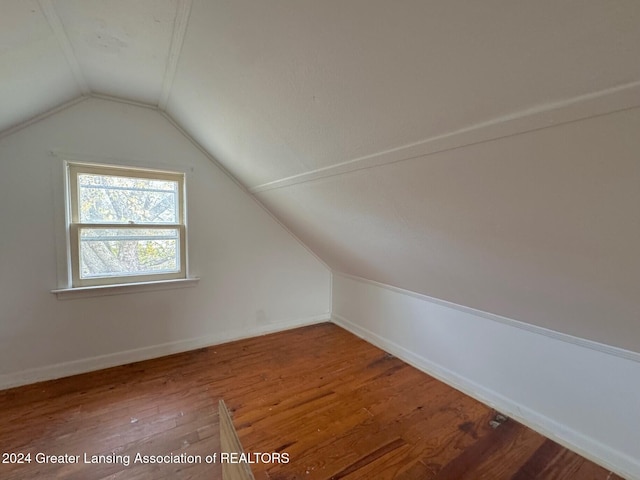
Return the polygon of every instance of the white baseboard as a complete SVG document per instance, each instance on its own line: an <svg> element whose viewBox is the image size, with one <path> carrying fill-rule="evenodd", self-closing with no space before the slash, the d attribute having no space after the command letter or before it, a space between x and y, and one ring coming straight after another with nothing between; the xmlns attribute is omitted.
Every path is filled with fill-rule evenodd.
<svg viewBox="0 0 640 480"><path fill-rule="evenodd" d="M394 342L379 335L334 312L332 316L332 321L355 335L443 382L479 401L495 409L577 453L628 479L640 479L640 460L629 456L577 431L523 405L456 373L449 369L411 351Z"/></svg>
<svg viewBox="0 0 640 480"><path fill-rule="evenodd" d="M263 325L249 330L227 331L216 334L181 340L124 351L66 362L25 370L19 372L0 375L0 390L11 388L43 381L56 379L102 369L160 357L243 339L329 321L331 316L327 313L300 319L294 322L280 322Z"/></svg>

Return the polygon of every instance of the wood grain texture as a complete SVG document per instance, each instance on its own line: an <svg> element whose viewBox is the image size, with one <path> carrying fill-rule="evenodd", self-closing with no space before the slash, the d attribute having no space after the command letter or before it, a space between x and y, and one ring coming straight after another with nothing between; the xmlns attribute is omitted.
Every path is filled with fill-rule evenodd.
<svg viewBox="0 0 640 480"><path fill-rule="evenodd" d="M257 480L400 479L568 479L611 480L620 478L511 420L493 430L487 423L496 415L491 409L406 364L332 324L321 324L53 381L0 392L0 450L10 452L61 454L169 454L205 455L220 452L218 401L224 398L246 453L288 453L289 463L255 463L250 466ZM32 464L24 465L0 464L0 479L30 479L221 479L220 464L121 465L117 464Z"/></svg>
<svg viewBox="0 0 640 480"><path fill-rule="evenodd" d="M221 452L230 453L236 453L240 454L244 452L226 405L222 399L219 402L220 437ZM255 480L250 467L250 464L246 462L223 462L221 457L222 471L222 480Z"/></svg>

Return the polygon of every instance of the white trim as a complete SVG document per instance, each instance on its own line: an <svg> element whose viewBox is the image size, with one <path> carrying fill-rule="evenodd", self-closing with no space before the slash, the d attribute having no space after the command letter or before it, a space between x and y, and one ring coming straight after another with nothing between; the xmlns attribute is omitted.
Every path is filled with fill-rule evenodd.
<svg viewBox="0 0 640 480"><path fill-rule="evenodd" d="M0 390L74 375L150 359L230 342L243 339L330 321L330 317L326 314L307 317L294 321L284 321L261 326L248 331L238 330L202 336L196 338L181 340L98 356L25 370L20 372L7 374L0 374Z"/></svg>
<svg viewBox="0 0 640 480"><path fill-rule="evenodd" d="M90 92L90 88L82 72L81 67L74 52L73 48L67 35L63 24L59 17L51 0L38 0L42 11L54 34L67 60L69 66L72 71L73 76L82 94L87 96Z"/></svg>
<svg viewBox="0 0 640 480"><path fill-rule="evenodd" d="M191 0L178 0L176 8L176 15L174 23L173 32L167 60L167 64L163 80L160 98L159 97L158 107L161 111L166 109L176 73L179 59L181 54L190 14L192 4Z"/></svg>
<svg viewBox="0 0 640 480"><path fill-rule="evenodd" d="M329 275L329 309L330 309L329 313L332 318L333 315L333 302L334 280L334 274L333 270L330 270Z"/></svg>
<svg viewBox="0 0 640 480"><path fill-rule="evenodd" d="M99 285L78 287L55 289L51 290L51 293L55 294L58 300L64 300L82 298L117 295L153 291L192 287L196 285L200 280L197 276L192 278L182 278L142 282L105 285Z"/></svg>
<svg viewBox="0 0 640 480"><path fill-rule="evenodd" d="M221 171L239 188L245 193L265 212L287 233L293 238L310 254L331 273L331 270L327 263L325 262L287 227L254 195L233 175L191 136L170 114L154 105L137 102L109 95L97 94L92 93L88 98L95 98L101 100L115 102L154 110L159 113L215 166ZM101 161L99 157L92 155L81 156L77 154L68 154L52 149L51 154L57 157L63 157L70 160L83 161L93 161L92 158L97 159L96 161ZM108 163L120 162L124 165L128 165L128 160L102 157L102 161ZM136 162L136 165L144 163Z"/></svg>
<svg viewBox="0 0 640 480"><path fill-rule="evenodd" d="M332 318L333 323L424 372L479 401L497 410L575 452L627 478L640 478L640 464L638 460L613 449L590 437L584 435L498 393L408 350L401 346L361 326L334 312Z"/></svg>
<svg viewBox="0 0 640 480"><path fill-rule="evenodd" d="M71 267L71 283L73 288L83 287L130 284L144 284L158 281L182 279L187 278L185 188L185 179L186 175L182 172L172 172L135 168L130 165L126 167L91 163L77 163L65 162L68 176L68 188L65 196L68 203L68 209L71 214L66 223L70 255L68 259ZM179 269L171 272L155 273L148 272L135 275L102 276L85 278L81 274L81 243L80 239L83 229L95 228L117 230L131 230L141 228L141 223L136 225L113 223L89 224L80 222L79 207L79 191L78 178L82 173L87 173L108 176L123 176L143 179L162 180L173 182L177 187L177 218L174 223L164 224L142 225L148 229L166 229L175 231L178 244Z"/></svg>
<svg viewBox="0 0 640 480"><path fill-rule="evenodd" d="M56 255L56 272L57 280L56 285L59 287L66 287L71 285L71 281L72 275L70 262L68 261L71 257L70 243L68 226L71 220L71 216L69 206L67 200L67 193L69 190L69 179L67 173L67 161L59 158L52 154L55 160L51 162L51 173L52 189L54 196L53 200L54 212L53 222L54 228L54 240Z"/></svg>
<svg viewBox="0 0 640 480"><path fill-rule="evenodd" d="M563 333L498 315L457 304L397 287L352 275L334 271L333 274L357 281L386 289L398 293L433 303L500 323L508 325L537 334L597 351L610 355L640 363L640 352L632 351Z"/></svg>
<svg viewBox="0 0 640 480"><path fill-rule="evenodd" d="M244 192L289 235L331 273L331 269L326 262L322 259L267 208L258 198L207 151L166 112L153 105L129 100L113 96L93 93L89 96L79 97L23 123L10 128L0 133L0 139L5 137L76 104L91 98L150 109L158 112L215 166L219 169L239 188ZM68 153L57 150L51 150L50 154L55 157L71 161L113 164L113 163L128 166L132 165L153 168L157 168L157 165L150 165L146 162L134 158L125 159L87 154ZM178 168L169 164L164 166Z"/></svg>
<svg viewBox="0 0 640 480"><path fill-rule="evenodd" d="M0 132L0 140L36 123L84 101L90 98L90 96L79 96L53 108L8 128Z"/></svg>
<svg viewBox="0 0 640 480"><path fill-rule="evenodd" d="M66 200L70 189L67 165L75 163L93 167L105 167L113 169L134 170L158 174L184 175L182 190L183 208L188 209L187 184L194 168L169 162L158 161L151 163L132 157L126 159L88 154L65 152L57 150L52 150L48 153L58 161L52 163L52 172L54 215L56 260L57 284L58 290L70 290L73 276L70 261L72 253L68 226L72 223L72 218L70 206ZM184 227L185 231L181 239L186 247L181 263L185 268L184 280L190 280L188 241L188 233ZM156 283L160 279L139 279L136 283ZM188 218L184 215L182 223L187 228ZM107 295L106 293L102 293L83 296L98 296ZM61 299L70 295L65 294L57 296ZM128 290L120 293L130 293Z"/></svg>
<svg viewBox="0 0 640 480"><path fill-rule="evenodd" d="M107 94L103 94L94 92L91 92L90 97L91 98L119 103L158 111L158 106L154 104L128 99Z"/></svg>
<svg viewBox="0 0 640 480"><path fill-rule="evenodd" d="M120 167L124 169L130 169L147 170L151 172L181 173L187 176L193 171L191 167L158 159L152 162L135 157L129 157L125 158L91 154L87 153L62 151L57 149L53 149L49 151L50 155L62 161L67 161L73 163L81 163L89 165L93 164L101 166L116 167Z"/></svg>
<svg viewBox="0 0 640 480"><path fill-rule="evenodd" d="M360 170L404 161L437 153L560 125L633 108L640 107L640 81L557 102L547 104L490 120L465 128L439 135L399 147L341 162L325 167L251 187L249 191L254 194Z"/></svg>

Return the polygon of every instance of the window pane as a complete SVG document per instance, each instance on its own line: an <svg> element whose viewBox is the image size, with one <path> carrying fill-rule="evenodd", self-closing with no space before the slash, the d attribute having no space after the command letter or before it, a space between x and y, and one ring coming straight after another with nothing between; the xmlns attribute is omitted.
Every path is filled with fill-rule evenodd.
<svg viewBox="0 0 640 480"><path fill-rule="evenodd" d="M79 216L80 223L146 223L154 224L173 223L179 223L178 181L148 179L109 175L87 174L78 174Z"/></svg>
<svg viewBox="0 0 640 480"><path fill-rule="evenodd" d="M180 240L179 229L108 228L104 229L82 228L80 234L80 279L88 278L173 273L180 271Z"/></svg>

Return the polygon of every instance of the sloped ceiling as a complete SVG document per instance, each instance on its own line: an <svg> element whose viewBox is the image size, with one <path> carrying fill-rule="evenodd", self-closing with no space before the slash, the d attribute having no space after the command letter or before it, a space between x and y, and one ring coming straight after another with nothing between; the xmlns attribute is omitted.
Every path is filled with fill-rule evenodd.
<svg viewBox="0 0 640 480"><path fill-rule="evenodd" d="M287 0L2 0L0 18L0 130L6 133L39 114L85 94L107 95L151 105L164 111L334 269L585 338L640 351L640 213L640 135L640 3L635 0L545 0L534 2L447 0Z"/></svg>

